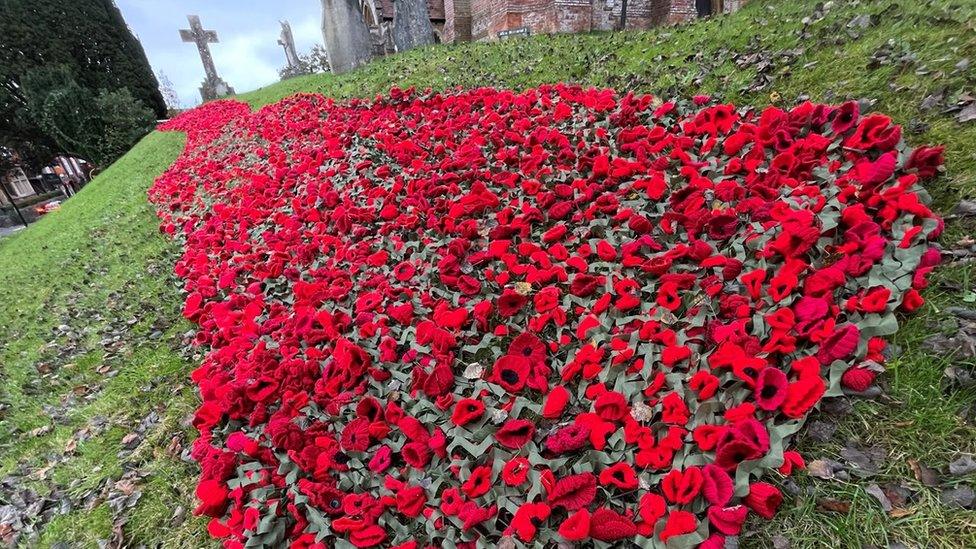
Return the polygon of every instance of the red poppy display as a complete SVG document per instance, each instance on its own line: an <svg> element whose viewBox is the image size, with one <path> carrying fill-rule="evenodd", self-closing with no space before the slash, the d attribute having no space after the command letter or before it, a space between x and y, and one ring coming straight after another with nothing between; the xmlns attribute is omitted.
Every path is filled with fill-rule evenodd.
<svg viewBox="0 0 976 549"><path fill-rule="evenodd" d="M175 269L187 292L182 314L199 328L195 340L207 353L192 375L203 402L191 421L200 432L191 453L201 467L197 513L213 517L207 529L230 549L261 545L318 549L335 545L425 547L450 539L457 547L494 546L506 535L531 545L585 540L720 548L752 516L771 518L784 496L770 481L803 468L803 458L789 447L793 435L822 398L865 392L884 368L884 337L896 330L895 310L914 311L940 254L930 245L943 228L919 182L939 173L943 151L936 146L910 150L890 117L862 113L856 103L755 110L710 101L663 101L650 96L558 85L516 92L488 89L440 93L393 89L387 96L341 101L301 94L254 112L238 101L213 101L164 123L160 129L187 132L186 150L149 190L164 231L184 247Z"/></svg>

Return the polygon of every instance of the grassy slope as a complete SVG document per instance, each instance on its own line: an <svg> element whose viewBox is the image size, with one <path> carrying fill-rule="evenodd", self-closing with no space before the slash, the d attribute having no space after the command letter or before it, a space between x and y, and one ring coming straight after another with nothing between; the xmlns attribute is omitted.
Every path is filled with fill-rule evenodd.
<svg viewBox="0 0 976 549"><path fill-rule="evenodd" d="M135 470L149 475L141 484L139 506L128 517L127 535L139 539L170 540L177 544L202 527L196 522L185 530L165 531L175 507L191 505L194 469L166 450L173 437L186 440L183 419L193 411L195 397L185 378L192 363L178 354L180 337L189 327L179 322L179 296L172 272L175 247L161 237L145 193L150 182L175 159L182 147L182 135L153 133L61 208L28 229L0 242L0 375L0 476L36 473L22 480L24 486L43 495L56 485L78 509L56 518L46 526L41 541L46 546L58 541L74 541L85 548L111 536L114 519L109 503L99 502L120 492L113 487L126 471ZM119 456L124 438L155 410L159 417L132 452Z"/></svg>
<svg viewBox="0 0 976 549"><path fill-rule="evenodd" d="M173 507L189 505L192 470L166 451L171 436L184 436L183 420L194 399L184 380L192 364L175 351L184 325L176 321L180 300L168 274L173 251L157 234L143 193L151 178L177 154L178 138L153 134L50 219L0 244L0 328L7 336L0 343L0 399L11 407L0 414L0 473L9 473L19 461L37 468L62 450L73 433L97 414L117 418L119 425L78 445L77 455L51 470L56 483L64 487L73 478L81 479L81 492L105 478L119 479L123 460L154 473L123 532L131 544L204 545L200 521L170 522ZM788 106L803 94L821 102L866 98L904 124L918 129L909 135L910 142L946 144L949 174L930 188L941 210L976 194L976 124L961 125L938 108L923 112L919 107L924 97L945 86L949 96L976 88L974 72L953 70L961 58L976 59L975 8L970 0L838 2L822 18L814 13L815 1L757 0L737 14L678 28L647 32L547 37L426 49L378 61L360 71L339 77L320 75L299 78L240 96L257 107L297 92L317 92L336 97L370 96L395 85L442 88L485 85L516 88L561 81L655 93L659 95L713 93L737 103L761 106L777 101ZM793 546L854 546L900 542L909 546L976 547L976 513L945 509L939 502L937 490L923 487L912 475L909 458L941 470L958 452L975 452L976 431L956 414L976 400L972 391L944 393L941 384L946 360L926 355L919 342L951 321L941 310L969 293L973 267L942 268L928 293L929 305L905 324L895 341L904 351L890 366L888 397L881 403L859 402L828 445L800 441L807 456L835 458L848 440L881 447L887 454L877 478L846 483L799 480L808 494L789 501L775 522L755 526L741 542L765 547L776 534L794 540ZM50 329L71 315L75 324L98 332L114 318L142 318L123 336L129 351L112 362L123 368L119 376L106 381L92 371L102 361L98 335L90 335L86 352L38 381L36 364L47 359L38 349L53 337ZM105 503L91 511L77 510L47 525L42 542L76 539L87 544L110 535L112 512ZM91 402L73 410L68 424L36 438L25 434L46 423L41 404L56 403L76 385L95 383ZM908 515L897 519L887 516L864 490L868 483L902 482L919 491ZM150 429L135 458L116 456L121 438L148 413L151 403L159 404L162 421ZM760 53L772 63L767 88L749 91L757 76L755 63L734 64L734 56ZM822 513L815 506L824 497L853 502L850 514ZM949 245L973 230L973 226L952 220L943 242ZM875 14L877 25L849 30L847 23L861 14ZM167 334L162 339L147 339L154 322ZM872 55L882 60L880 67L867 68ZM803 17L814 19L804 32ZM118 293L107 308L106 297Z"/></svg>

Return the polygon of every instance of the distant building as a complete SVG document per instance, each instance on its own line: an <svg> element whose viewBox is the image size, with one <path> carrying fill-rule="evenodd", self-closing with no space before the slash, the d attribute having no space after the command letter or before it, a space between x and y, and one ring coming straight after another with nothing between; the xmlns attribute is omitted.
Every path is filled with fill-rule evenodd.
<svg viewBox="0 0 976 549"><path fill-rule="evenodd" d="M79 188L88 182L91 176L91 167L83 160L72 157L58 156L53 160L51 164L32 177L29 177L22 167L17 166L0 175L0 183L5 187L6 193L0 192L0 207L9 205L7 194L19 204L32 202L49 198L49 195L64 192L62 185L67 182L75 182L75 186Z"/></svg>
<svg viewBox="0 0 976 549"><path fill-rule="evenodd" d="M35 190L31 184L24 171L19 166L10 170L0 178L0 183L5 186L7 193L6 193L0 193L0 205L4 205L8 204L6 194L15 200L27 198L36 194Z"/></svg>

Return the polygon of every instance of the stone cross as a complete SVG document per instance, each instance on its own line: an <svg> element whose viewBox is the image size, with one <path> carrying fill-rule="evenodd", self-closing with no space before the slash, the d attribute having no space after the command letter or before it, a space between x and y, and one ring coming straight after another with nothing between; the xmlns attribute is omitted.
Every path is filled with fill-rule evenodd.
<svg viewBox="0 0 976 549"><path fill-rule="evenodd" d="M278 44L283 47L288 65L288 68L295 69L299 67L299 60L295 46L292 31L290 25L287 21L280 21L282 29Z"/></svg>
<svg viewBox="0 0 976 549"><path fill-rule="evenodd" d="M195 15L188 15L187 18L190 24L190 29L179 29L182 41L196 44L207 77L199 90L204 101L212 100L222 96L235 93L233 89L218 76L209 48L209 43L218 43L217 31L203 29L199 16Z"/></svg>

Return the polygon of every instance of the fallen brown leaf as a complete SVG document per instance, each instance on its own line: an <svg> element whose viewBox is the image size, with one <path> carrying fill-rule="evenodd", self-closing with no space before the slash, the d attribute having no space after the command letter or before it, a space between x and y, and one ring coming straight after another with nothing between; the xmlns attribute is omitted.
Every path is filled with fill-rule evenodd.
<svg viewBox="0 0 976 549"><path fill-rule="evenodd" d="M908 463L911 468L916 479L924 485L930 487L936 487L939 483L938 473L933 469L929 468L922 464L917 460L909 458Z"/></svg>
<svg viewBox="0 0 976 549"><path fill-rule="evenodd" d="M851 506L850 502L833 499L826 499L818 500L816 506L819 511L824 512L832 512L842 514L848 514L850 510Z"/></svg>

